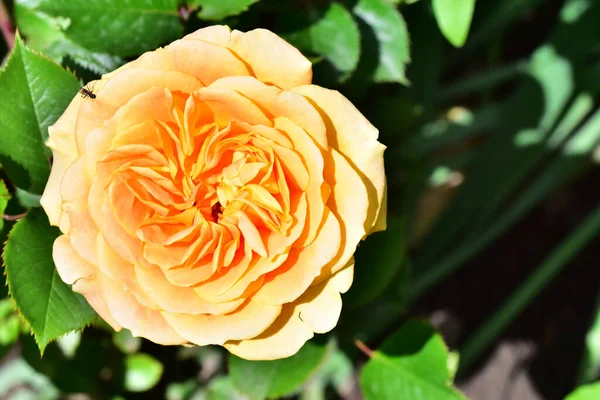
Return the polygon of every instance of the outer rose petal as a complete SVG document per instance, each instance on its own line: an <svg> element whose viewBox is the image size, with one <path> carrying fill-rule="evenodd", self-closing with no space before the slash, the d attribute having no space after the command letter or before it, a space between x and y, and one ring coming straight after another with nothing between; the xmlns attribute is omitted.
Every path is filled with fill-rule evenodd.
<svg viewBox="0 0 600 400"><path fill-rule="evenodd" d="M250 340L228 342L223 345L232 353L240 357L251 360L264 360L284 358L294 355L307 341L313 337L313 332L320 333L328 332L336 326L342 307L341 293L345 292L349 287L352 281L353 268L352 264L327 280L317 285L310 287L302 296L292 303L285 304L279 318L262 334Z"/></svg>
<svg viewBox="0 0 600 400"><path fill-rule="evenodd" d="M214 26L209 28L201 29L183 38L184 40L195 39L206 40L230 48L244 61L250 66L255 77L264 83L271 83L283 89L287 89L302 85L310 84L312 80L312 64L300 51L275 34L265 29L257 29L244 33L236 30L228 32L229 28L225 26Z"/></svg>
<svg viewBox="0 0 600 400"><path fill-rule="evenodd" d="M182 344L187 341L177 334L173 329L164 319L158 311L147 308L143 306L127 291L118 283L100 274L98 274L98 282L101 289L101 293L108 310L115 321L124 327L130 330L134 336L141 336L159 344L167 345Z"/></svg>
<svg viewBox="0 0 600 400"><path fill-rule="evenodd" d="M246 304L230 314L222 315L194 315L163 312L163 316L178 333L192 343L199 345L222 344L229 340L240 340L255 337L269 327L277 318L281 310L282 306L273 306L258 304L250 299Z"/></svg>
<svg viewBox="0 0 600 400"><path fill-rule="evenodd" d="M82 100L81 96L76 95L73 99L63 114L54 125L49 127L49 139L45 144L53 150L53 163L49 179L43 194L41 198L40 203L48 216L51 225L59 226L62 212L61 208L62 202L62 197L60 191L60 183L63 175L68 167L76 158L78 154L76 149L74 132L77 115ZM64 233L68 233L68 224L62 224L60 227Z"/></svg>
<svg viewBox="0 0 600 400"><path fill-rule="evenodd" d="M385 229L385 189L386 185L384 169L383 154L386 147L377 141L378 131L356 108L351 102L338 92L326 89L313 85L308 85L291 89L292 91L302 94L314 102L321 111L325 120L329 123L328 136L329 145L337 150L353 163L355 170L360 172L369 192L369 220L371 224L365 228L367 233L373 232Z"/></svg>
<svg viewBox="0 0 600 400"><path fill-rule="evenodd" d="M269 328L260 335L250 340L236 341L227 342L223 346L232 353L245 359L252 360L271 360L289 357L295 354L303 346L305 342L312 338L314 334L310 326L299 318L298 312L293 304L286 304L283 309L278 319L274 321Z"/></svg>

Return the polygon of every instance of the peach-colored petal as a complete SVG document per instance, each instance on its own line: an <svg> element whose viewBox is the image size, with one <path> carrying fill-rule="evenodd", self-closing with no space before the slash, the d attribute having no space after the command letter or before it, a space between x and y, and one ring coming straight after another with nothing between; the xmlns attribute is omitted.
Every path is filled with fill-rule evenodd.
<svg viewBox="0 0 600 400"><path fill-rule="evenodd" d="M166 71L143 68L130 68L112 76L110 80L104 81L102 89L97 91L96 98L92 101L83 103L80 108L80 115L85 115L85 118L77 118L75 133L77 147L80 152L84 152L84 141L88 133L104 125L104 122L112 118L120 107L124 105L133 97L154 87L162 87L170 90L186 93L191 93L204 86L199 80L189 75L175 71ZM150 115L153 110L147 110Z"/></svg>
<svg viewBox="0 0 600 400"><path fill-rule="evenodd" d="M52 149L53 155L53 164L47 185L41 198L40 203L48 216L51 225L59 226L60 217L62 213L61 207L62 203L62 197L60 193L60 183L65 172L68 167L76 158L78 154L75 142L74 128L78 111L82 100L81 96L76 95L60 118L56 122L56 123L48 128L49 138L46 145ZM63 233L68 233L68 226L60 226Z"/></svg>
<svg viewBox="0 0 600 400"><path fill-rule="evenodd" d="M135 274L134 265L128 262L122 258L110 247L100 233L97 238L98 260L98 269L108 278L121 283L126 288L131 292L134 296L143 306L154 309L159 309L158 305L152 301L140 287Z"/></svg>
<svg viewBox="0 0 600 400"><path fill-rule="evenodd" d="M175 286L166 280L164 273L158 268L147 270L138 266L135 270L139 283L148 296L154 300L163 310L174 313L197 314L205 314L222 315L233 311L241 305L244 301L243 299L226 303L217 304L208 302L200 298L192 288L180 287Z"/></svg>
<svg viewBox="0 0 600 400"><path fill-rule="evenodd" d="M193 39L206 41L226 47L227 47L231 40L231 30L228 26L220 25L214 25L212 26L206 27L198 30L185 36L182 40L188 40Z"/></svg>
<svg viewBox="0 0 600 400"><path fill-rule="evenodd" d="M179 334L190 342L199 345L222 344L229 340L239 340L257 336L271 325L277 318L281 310L281 306L263 305L250 300L234 312L224 315L194 315L163 312L163 316Z"/></svg>
<svg viewBox="0 0 600 400"><path fill-rule="evenodd" d="M313 332L318 333L326 333L333 329L337 324L342 308L342 302L341 295L331 277L330 279L317 285L309 287L304 294L294 302L299 316L304 323L308 324Z"/></svg>
<svg viewBox="0 0 600 400"><path fill-rule="evenodd" d="M270 31L263 29L258 29L244 33L236 30L232 32L226 26L215 26L199 30L185 37L184 40L200 39L224 46L229 47L244 61L249 65L255 77L263 82L270 83L285 89L301 85L309 84L312 80L312 66L309 60L301 54L298 50Z"/></svg>
<svg viewBox="0 0 600 400"><path fill-rule="evenodd" d="M323 117L313 105L303 96L294 92L280 89L274 86L268 85L252 77L229 77L216 80L209 88L218 88L234 90L242 94L268 111L274 118L281 117L288 119L301 128L324 150L328 147L327 127ZM293 140L294 136L289 138Z"/></svg>
<svg viewBox="0 0 600 400"><path fill-rule="evenodd" d="M257 105L247 98L232 90L228 89L210 88L204 88L195 93L194 96L204 103L208 105L214 114L215 122L225 127L230 121L242 121L252 124L273 125L269 119Z"/></svg>
<svg viewBox="0 0 600 400"><path fill-rule="evenodd" d="M68 167L61 182L61 194L63 198L63 209L69 217L69 234L71 243L78 254L87 261L95 265L97 261L96 238L98 230L90 215L90 212L87 206L87 194L90 188L90 180L85 171L84 159L79 158Z"/></svg>
<svg viewBox="0 0 600 400"><path fill-rule="evenodd" d="M249 76L251 73L245 63L237 57L228 48L203 40L177 40L164 48L144 54L134 62L134 67L174 71L178 71L196 77L205 85L209 84L220 78L228 76Z"/></svg>
<svg viewBox="0 0 600 400"><path fill-rule="evenodd" d="M89 304L99 315L106 322L116 331L120 331L122 327L113 317L108 309L104 300L98 280L95 278L83 278L76 281L72 287L73 291L82 294L86 299Z"/></svg>
<svg viewBox="0 0 600 400"><path fill-rule="evenodd" d="M330 149L325 168L325 179L333 189L327 205L336 216L341 223L343 241L341 245L342 254L333 265L329 265L320 274L325 277L342 269L352 257L360 241L365 235L365 222L368 218L369 202L368 193L363 181L344 156L333 149ZM352 193L351 197L347 193Z"/></svg>
<svg viewBox="0 0 600 400"><path fill-rule="evenodd" d="M270 325L268 329L256 337L246 340L226 342L223 346L232 353L242 358L250 360L271 360L289 357L297 353L300 348L310 339L314 336L313 332L309 325L302 321L294 304L285 304L279 317Z"/></svg>
<svg viewBox="0 0 600 400"><path fill-rule="evenodd" d="M328 213L324 224L314 242L302 250L292 249L286 262L276 270L268 274L263 286L255 296L256 301L267 304L283 304L296 300L308 288L315 277L327 266L335 263L340 252L341 237L340 232L340 225L333 213Z"/></svg>
<svg viewBox="0 0 600 400"><path fill-rule="evenodd" d="M378 217L381 212L384 201L384 193L386 185L383 158L385 146L377 141L378 131L356 108L351 102L338 92L326 89L313 85L308 85L291 89L295 92L302 94L315 103L320 110L328 124L328 137L329 145L337 150L349 160L364 180L369 192L369 217L365 229L367 233L371 232L373 226L377 223L377 229L386 229L382 219L378 221Z"/></svg>
<svg viewBox="0 0 600 400"><path fill-rule="evenodd" d="M67 235L60 235L55 241L53 245L53 252L52 256L56 265L57 270L62 280L68 284L72 284L82 278L89 278L95 276L96 272L96 268L94 266L83 259L75 251Z"/></svg>
<svg viewBox="0 0 600 400"><path fill-rule="evenodd" d="M99 280L102 296L109 312L117 323L130 330L134 336L140 336L159 344L168 345L182 344L187 341L177 334L165 320L159 312L142 306L131 293L127 292L120 284L100 274Z"/></svg>

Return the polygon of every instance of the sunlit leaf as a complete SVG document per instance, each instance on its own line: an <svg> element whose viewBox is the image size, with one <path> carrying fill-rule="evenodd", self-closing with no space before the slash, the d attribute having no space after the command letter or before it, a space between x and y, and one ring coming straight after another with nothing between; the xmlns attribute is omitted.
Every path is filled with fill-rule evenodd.
<svg viewBox="0 0 600 400"><path fill-rule="evenodd" d="M0 232L3 230L4 226L4 220L3 216L9 201L11 197L6 186L2 180L0 180Z"/></svg>
<svg viewBox="0 0 600 400"><path fill-rule="evenodd" d="M341 3L332 3L326 8L317 8L311 7L302 12L285 13L280 16L278 22L284 38L307 55L320 55L325 58L334 71L323 71L322 74L335 74L335 80L342 81L348 78L357 66L360 54L360 33L356 22L348 10ZM316 75L321 70L321 62L313 66Z"/></svg>
<svg viewBox="0 0 600 400"><path fill-rule="evenodd" d="M395 82L408 84L405 72L406 66L410 61L410 47L409 36L405 21L399 11L387 0L358 0L352 11L365 25L368 31L363 32L363 54L361 58L363 73L370 75L375 82Z"/></svg>
<svg viewBox="0 0 600 400"><path fill-rule="evenodd" d="M217 21L228 17L237 15L247 10L250 6L259 1L260 0L190 0L190 6L194 8L200 7L200 11L198 12L198 16L200 19Z"/></svg>
<svg viewBox="0 0 600 400"><path fill-rule="evenodd" d="M475 0L433 0L433 10L440 29L449 42L456 47L462 47L466 41L471 23L475 7Z"/></svg>
<svg viewBox="0 0 600 400"><path fill-rule="evenodd" d="M87 56L94 54L110 54L123 57L135 55L148 50L152 50L181 36L183 32L183 27L180 21L178 11L179 1L173 0L17 0L17 4L30 9L34 9L37 14L44 14L54 18L54 24L58 23L66 38L73 43L90 52Z"/></svg>
<svg viewBox="0 0 600 400"><path fill-rule="evenodd" d="M48 127L55 122L67 106L80 87L78 80L70 73L54 62L28 49L18 37L16 44L5 68L0 74L0 130L0 161L9 178L16 186L33 193L41 194L49 176L50 168L49 158L50 150L44 146Z"/></svg>
<svg viewBox="0 0 600 400"><path fill-rule="evenodd" d="M423 400L453 400L466 399L463 395L451 386L450 375L448 368L448 352L441 336L425 323L415 320L411 320L402 326L398 331L385 341L379 349L371 354L371 358L361 372L360 383L366 400L393 400L400 399Z"/></svg>
<svg viewBox="0 0 600 400"><path fill-rule="evenodd" d="M153 357L144 353L138 353L126 357L125 362L125 387L128 391L135 392L143 392L149 390L157 384L161 377L163 372L163 367L161 363Z"/></svg>
<svg viewBox="0 0 600 400"><path fill-rule="evenodd" d="M52 259L52 245L59 233L58 229L50 226L46 216L41 209L31 209L26 217L17 223L11 231L3 254L7 279L11 295L15 302L20 313L30 325L39 347L42 352L49 342L70 331L80 329L91 323L97 315L81 295L74 293L69 286L63 282L57 272Z"/></svg>
<svg viewBox="0 0 600 400"><path fill-rule="evenodd" d="M600 382L584 386L579 388L565 398L565 400L598 400L600 397Z"/></svg>

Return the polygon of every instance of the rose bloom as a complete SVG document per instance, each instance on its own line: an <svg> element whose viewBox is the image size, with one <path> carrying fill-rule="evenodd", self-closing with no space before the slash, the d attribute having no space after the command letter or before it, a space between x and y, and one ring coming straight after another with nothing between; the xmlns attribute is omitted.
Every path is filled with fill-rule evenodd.
<svg viewBox="0 0 600 400"><path fill-rule="evenodd" d="M385 178L383 162L384 146L377 141L378 132L343 95L311 84L311 64L299 51L270 31L259 29L244 33L218 25L200 30L155 51L149 52L89 85L96 98L77 95L59 120L49 128L48 146L52 149L54 158L51 174L41 202L51 222L64 233L54 242L53 257L62 280L84 296L101 317L116 330L123 328L159 344L221 345L245 359L277 359L295 354L315 333L326 333L335 327L342 308L341 294L350 288L353 278L353 254L360 240L373 231L385 229Z"/></svg>

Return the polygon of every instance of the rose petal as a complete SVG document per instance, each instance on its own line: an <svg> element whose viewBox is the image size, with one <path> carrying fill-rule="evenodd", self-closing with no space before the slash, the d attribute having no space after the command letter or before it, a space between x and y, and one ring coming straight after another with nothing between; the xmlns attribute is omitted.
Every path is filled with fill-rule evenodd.
<svg viewBox="0 0 600 400"><path fill-rule="evenodd" d="M293 248L290 252L288 259L276 270L268 274L265 283L255 296L256 301L267 304L284 304L295 300L302 295L316 276L330 264L334 264L339 256L342 239L340 235L340 224L332 212L326 215L326 220L315 241L305 248L300 250Z"/></svg>
<svg viewBox="0 0 600 400"><path fill-rule="evenodd" d="M265 29L256 29L245 33L235 30L231 32L227 26L214 26L201 29L183 38L186 40L201 39L230 48L244 61L250 66L255 77L263 82L270 83L285 89L301 85L308 84L312 81L312 64L300 51L275 34Z"/></svg>
<svg viewBox="0 0 600 400"><path fill-rule="evenodd" d="M70 241L69 236L65 235L60 235L54 242L52 256L61 279L66 283L70 285L82 278L89 278L95 276L96 272L96 268L79 256L73 247Z"/></svg>
<svg viewBox="0 0 600 400"><path fill-rule="evenodd" d="M59 226L60 217L63 212L61 209L62 201L62 197L60 191L60 183L65 172L68 167L76 158L78 154L75 142L74 130L78 111L82 100L81 96L76 95L60 118L56 122L56 123L48 128L49 139L45 144L52 149L53 155L53 163L50 175L45 190L39 202L48 216L51 225ZM68 233L68 226L60 226L61 230L65 233Z"/></svg>
<svg viewBox="0 0 600 400"><path fill-rule="evenodd" d="M309 325L303 322L299 317L298 312L293 304L286 304L283 308L279 317L270 325L268 329L258 336L247 340L226 342L223 346L233 354L245 359L252 360L271 360L289 357L297 353L300 348L310 339L314 336L313 332Z"/></svg>
<svg viewBox="0 0 600 400"><path fill-rule="evenodd" d="M222 315L233 311L239 307L244 301L244 299L225 303L217 304L208 302L200 298L192 288L178 287L173 285L167 281L163 272L158 268L147 270L138 266L135 270L136 275L142 288L148 296L156 302L163 310L174 313L197 314L205 314Z"/></svg>
<svg viewBox="0 0 600 400"><path fill-rule="evenodd" d="M124 290L120 284L102 275L99 275L99 280L102 296L109 312L117 323L130 330L134 336L140 336L159 344L166 345L171 345L182 344L187 341L177 334L165 320L162 316L160 312L144 307L136 300L132 294Z"/></svg>
<svg viewBox="0 0 600 400"><path fill-rule="evenodd" d="M326 149L328 145L327 127L324 118L314 106L303 96L291 91L282 90L276 87L268 85L252 77L237 77L233 76L220 79L211 84L209 88L218 88L234 90L242 94L265 109L276 118L283 117L288 119L301 128L305 130L322 149Z"/></svg>
<svg viewBox="0 0 600 400"><path fill-rule="evenodd" d="M239 340L257 336L271 325L277 318L281 310L281 306L273 306L260 304L250 300L234 312L224 315L194 315L163 312L163 316L179 334L190 342L201 346L213 344L221 345L228 340Z"/></svg>
<svg viewBox="0 0 600 400"><path fill-rule="evenodd" d="M301 94L312 100L319 109L328 125L328 137L329 145L337 150L347 158L359 173L367 186L369 194L369 217L365 229L367 233L372 232L372 227L376 225L377 229L385 229L384 219L385 215L378 220L384 202L385 180L383 157L385 146L377 141L378 131L356 108L351 102L338 92L311 85L293 88L293 91Z"/></svg>

